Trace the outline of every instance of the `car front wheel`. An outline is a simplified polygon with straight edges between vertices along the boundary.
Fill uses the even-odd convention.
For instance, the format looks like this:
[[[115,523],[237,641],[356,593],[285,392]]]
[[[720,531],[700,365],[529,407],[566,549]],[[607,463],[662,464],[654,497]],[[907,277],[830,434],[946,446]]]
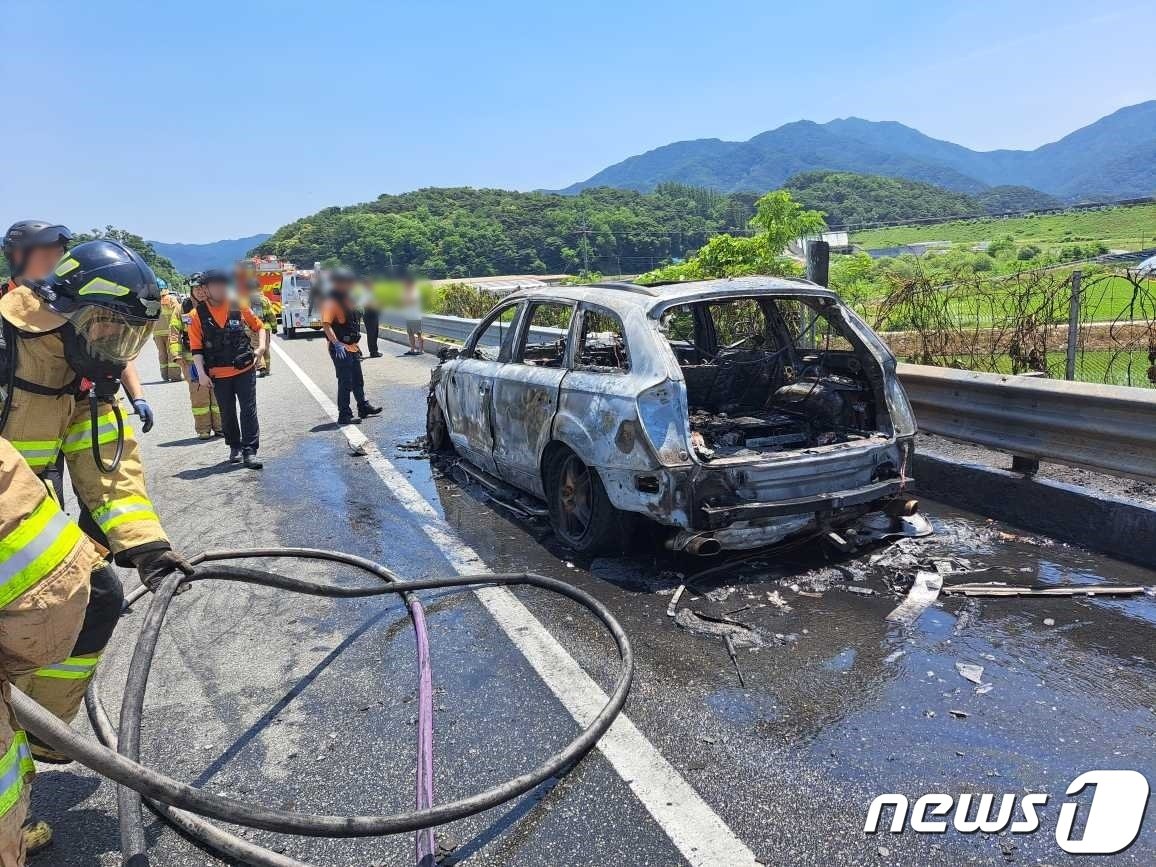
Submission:
[[[567,450],[558,454],[549,464],[546,474],[546,491],[552,527],[566,546],[584,554],[623,554],[625,550],[632,516],[615,508],[610,501],[597,471],[589,467],[573,452]]]

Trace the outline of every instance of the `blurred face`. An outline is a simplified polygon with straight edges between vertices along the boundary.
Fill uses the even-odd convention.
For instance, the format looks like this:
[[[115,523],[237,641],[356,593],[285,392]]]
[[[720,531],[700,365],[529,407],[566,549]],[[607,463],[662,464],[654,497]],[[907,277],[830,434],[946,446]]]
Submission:
[[[334,290],[342,294],[349,294],[353,286],[353,281],[345,280],[335,280],[332,285]]]
[[[204,289],[207,294],[209,301],[215,304],[225,301],[228,296],[228,284],[223,281],[215,281],[205,285]]]
[[[65,247],[58,245],[36,247],[24,251],[22,278],[29,280],[41,280],[47,278],[65,251]]]
[[[199,303],[208,300],[208,297],[204,287],[199,285],[195,285],[190,288],[190,296],[194,301]]]

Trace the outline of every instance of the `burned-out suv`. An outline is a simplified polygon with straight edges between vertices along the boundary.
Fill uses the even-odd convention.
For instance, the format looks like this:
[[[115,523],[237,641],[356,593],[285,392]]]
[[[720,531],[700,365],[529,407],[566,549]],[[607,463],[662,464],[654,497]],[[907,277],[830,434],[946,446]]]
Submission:
[[[804,281],[751,277],[648,287],[627,283],[523,290],[508,296],[481,322],[459,352],[447,351],[432,377],[426,426],[431,449],[453,449],[485,474],[546,501],[553,526],[565,543],[587,553],[621,550],[640,515],[668,528],[667,547],[699,554],[762,546],[805,531],[836,532],[868,514],[877,533],[915,504],[902,494],[911,460],[915,422],[892,355],[875,333],[830,290]]]

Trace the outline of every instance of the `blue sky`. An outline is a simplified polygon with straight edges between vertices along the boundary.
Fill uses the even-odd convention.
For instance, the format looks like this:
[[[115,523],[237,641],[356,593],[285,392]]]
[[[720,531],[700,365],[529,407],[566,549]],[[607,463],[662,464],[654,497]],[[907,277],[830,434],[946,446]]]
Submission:
[[[466,185],[527,189],[563,187],[627,156],[676,140],[706,137],[741,139],[800,117],[821,121],[847,115],[902,122],[935,136],[980,149],[1039,146],[1120,107],[1156,97],[1156,62],[1141,35],[1156,32],[1156,3],[1047,2],[745,2],[711,4],[687,0],[592,2],[408,2],[257,0],[170,2],[3,0],[0,77],[5,83],[5,134],[0,141],[0,224],[28,216],[64,221],[77,230],[111,223],[163,241],[207,241],[265,231],[330,204],[348,204],[423,186]]]

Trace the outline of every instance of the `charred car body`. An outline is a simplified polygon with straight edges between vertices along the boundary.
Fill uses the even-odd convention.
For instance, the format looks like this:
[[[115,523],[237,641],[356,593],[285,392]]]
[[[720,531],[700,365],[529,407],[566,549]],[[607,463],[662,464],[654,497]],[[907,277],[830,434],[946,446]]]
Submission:
[[[460,351],[447,351],[432,375],[426,429],[432,449],[452,449],[487,474],[546,501],[554,528],[568,545],[585,552],[620,551],[638,514],[669,528],[668,547],[700,554],[757,547],[812,530],[838,530],[872,512],[874,533],[890,532],[914,506],[903,494],[916,426],[891,353],[870,328],[831,291],[804,281],[756,277],[648,287],[628,283],[524,290],[506,297],[479,325]]]

